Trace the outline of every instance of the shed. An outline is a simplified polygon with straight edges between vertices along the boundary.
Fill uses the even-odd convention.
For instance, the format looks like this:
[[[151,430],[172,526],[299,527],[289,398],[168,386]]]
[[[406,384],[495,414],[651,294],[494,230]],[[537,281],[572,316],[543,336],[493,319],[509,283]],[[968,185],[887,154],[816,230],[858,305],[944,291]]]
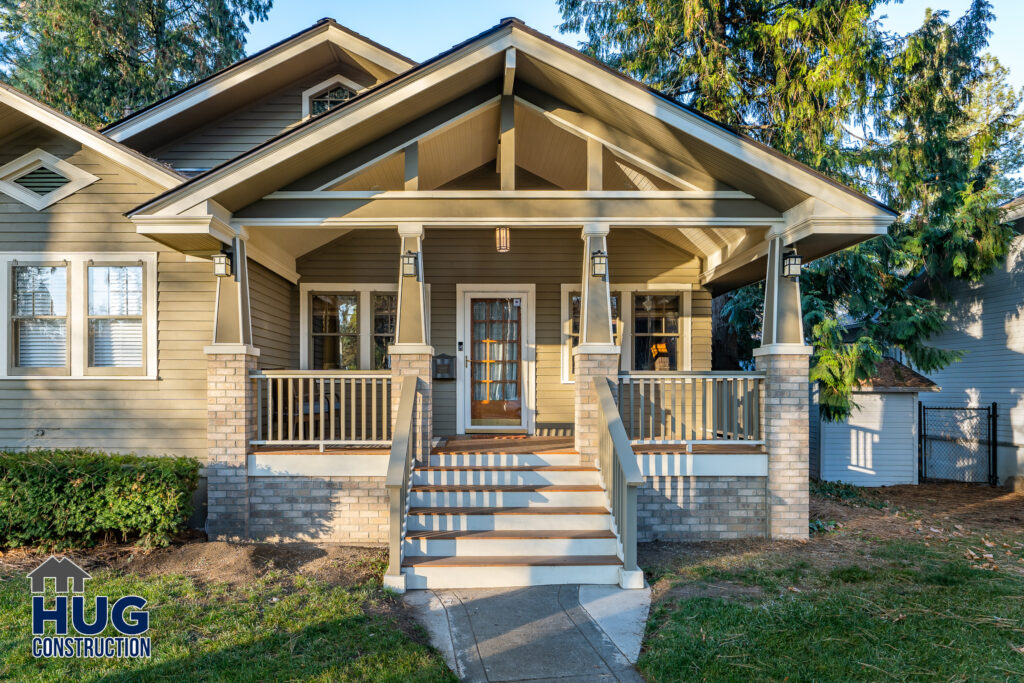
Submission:
[[[883,486],[918,483],[918,393],[938,391],[939,387],[929,379],[891,358],[886,358],[879,364],[875,375],[855,389],[853,399],[856,406],[847,420],[840,422],[822,422],[817,410],[812,410],[811,449],[812,473],[827,481],[840,481],[861,486]]]

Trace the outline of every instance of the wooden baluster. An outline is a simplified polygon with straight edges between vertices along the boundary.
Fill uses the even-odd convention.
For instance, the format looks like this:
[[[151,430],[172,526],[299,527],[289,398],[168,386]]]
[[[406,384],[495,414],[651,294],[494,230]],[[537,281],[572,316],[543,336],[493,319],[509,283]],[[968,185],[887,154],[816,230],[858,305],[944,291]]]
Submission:
[[[372,440],[377,441],[378,428],[377,425],[377,378],[371,378],[371,404],[371,414]]]

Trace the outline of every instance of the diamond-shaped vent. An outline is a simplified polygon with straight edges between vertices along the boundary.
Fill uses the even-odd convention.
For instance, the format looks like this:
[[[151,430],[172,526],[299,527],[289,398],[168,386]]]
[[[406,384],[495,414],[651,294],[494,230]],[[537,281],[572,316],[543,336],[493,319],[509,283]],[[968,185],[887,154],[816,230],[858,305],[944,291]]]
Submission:
[[[41,166],[28,173],[13,180],[13,182],[41,196],[45,196],[67,184],[70,180],[62,175],[44,166]]]

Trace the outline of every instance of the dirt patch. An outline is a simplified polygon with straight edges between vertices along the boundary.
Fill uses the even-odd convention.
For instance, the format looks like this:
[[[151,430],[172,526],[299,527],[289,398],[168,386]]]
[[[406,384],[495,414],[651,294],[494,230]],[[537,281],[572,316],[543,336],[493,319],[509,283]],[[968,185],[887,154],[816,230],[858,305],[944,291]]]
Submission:
[[[864,490],[867,497],[909,510],[936,521],[945,521],[988,531],[1019,531],[1024,529],[1024,491],[1012,492],[1002,488],[979,485],[951,483],[928,483],[915,486],[907,485]]]
[[[669,600],[711,597],[729,600],[756,600],[762,597],[765,592],[760,586],[752,585],[745,585],[728,581],[716,581],[712,582],[688,582],[667,586],[667,582],[658,582],[652,589],[652,599],[656,604]]]
[[[223,542],[206,542],[203,534],[192,534],[178,538],[169,547],[149,550],[126,544],[106,544],[91,548],[54,554],[71,558],[86,570],[108,568],[146,576],[166,574],[181,574],[206,582],[239,585],[260,577],[273,570],[308,576],[336,585],[357,585],[379,575],[386,558],[386,551],[382,548],[344,546],[331,544],[295,543],[267,544],[239,544]],[[27,573],[50,554],[28,549],[16,549],[0,555],[0,574]]]

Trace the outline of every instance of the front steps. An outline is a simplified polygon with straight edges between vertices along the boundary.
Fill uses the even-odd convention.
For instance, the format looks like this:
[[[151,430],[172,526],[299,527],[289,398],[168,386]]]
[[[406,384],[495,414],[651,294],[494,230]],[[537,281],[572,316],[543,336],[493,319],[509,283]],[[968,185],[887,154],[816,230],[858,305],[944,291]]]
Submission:
[[[578,454],[561,452],[548,454],[494,454],[456,453],[430,456],[428,466],[416,468],[412,474],[409,511],[403,545],[403,571],[408,589],[496,587],[573,583],[615,584],[620,582],[619,541],[612,529],[612,520],[597,468],[580,465]]]

